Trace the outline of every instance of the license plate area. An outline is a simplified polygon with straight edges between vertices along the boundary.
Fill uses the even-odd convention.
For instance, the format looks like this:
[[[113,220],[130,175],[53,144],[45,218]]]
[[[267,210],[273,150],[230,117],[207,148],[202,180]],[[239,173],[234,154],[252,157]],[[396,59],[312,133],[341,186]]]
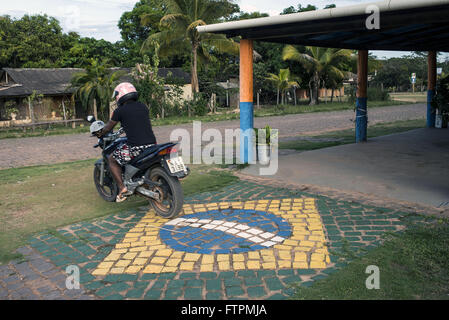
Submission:
[[[182,157],[176,157],[174,158],[166,159],[166,162],[169,169],[172,174],[178,173],[179,172],[183,172],[187,171],[184,163]]]

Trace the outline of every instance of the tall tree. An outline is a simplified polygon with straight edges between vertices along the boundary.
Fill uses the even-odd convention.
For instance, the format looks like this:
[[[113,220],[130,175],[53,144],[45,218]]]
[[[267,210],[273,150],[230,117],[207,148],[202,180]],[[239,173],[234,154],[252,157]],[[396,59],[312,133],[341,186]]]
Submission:
[[[167,7],[164,0],[140,0],[135,5],[132,11],[123,12],[118,24],[122,39],[122,45],[127,51],[127,66],[133,66],[137,63],[143,62],[143,56],[139,53],[143,43],[150,35],[161,31],[159,24],[160,19],[167,13]]]
[[[294,46],[289,45],[283,48],[283,59],[296,61],[304,64],[305,68],[310,72],[311,76],[310,84],[309,85],[311,93],[311,99],[310,104],[314,105],[319,103],[319,93],[320,82],[326,79],[326,76],[344,77],[344,72],[341,70],[342,66],[350,60],[352,55],[352,51],[344,49],[323,48],[317,47],[306,47],[306,52],[304,53],[299,52]]]
[[[143,51],[148,50],[152,50],[152,45],[156,40],[160,45],[160,52],[161,56],[167,56],[180,54],[190,49],[191,63],[191,78],[192,90],[194,93],[199,92],[198,71],[198,62],[199,58],[207,61],[210,57],[211,50],[238,54],[238,44],[222,35],[203,33],[199,33],[196,28],[198,26],[215,23],[237,11],[237,6],[226,0],[166,0],[168,12],[160,21],[161,32],[149,36],[142,47]]]
[[[90,65],[87,67],[85,71],[75,74],[71,81],[71,86],[77,88],[75,94],[75,98],[79,98],[83,106],[87,109],[93,104],[94,117],[98,119],[97,103],[99,103],[100,111],[104,116],[109,112],[109,107],[113,90],[120,78],[124,75],[124,71],[117,71],[113,72],[108,68],[106,64],[98,62],[98,60],[92,60]]]
[[[281,69],[278,75],[270,73],[268,78],[267,79],[272,82],[273,82],[277,89],[277,105],[279,105],[279,94],[281,94],[281,104],[285,104],[285,92],[289,89],[294,86],[298,86],[298,82],[297,81],[293,81],[290,77],[290,70],[288,69]]]

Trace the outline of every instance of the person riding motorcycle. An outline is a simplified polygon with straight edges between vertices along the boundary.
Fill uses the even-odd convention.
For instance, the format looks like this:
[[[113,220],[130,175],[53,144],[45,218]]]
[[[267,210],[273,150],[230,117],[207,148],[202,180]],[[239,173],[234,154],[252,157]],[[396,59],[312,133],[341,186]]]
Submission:
[[[128,195],[128,191],[123,181],[122,174],[122,167],[134,158],[138,156],[142,151],[151,146],[157,144],[155,136],[152,129],[151,121],[149,117],[149,108],[144,104],[137,101],[138,95],[136,88],[130,83],[125,82],[118,85],[114,90],[113,97],[116,100],[118,107],[114,112],[110,120],[98,134],[98,137],[102,137],[109,132],[120,122],[127,136],[127,143],[119,147],[110,155],[108,159],[110,170],[119,189],[119,193],[115,202],[122,202],[126,200]]]

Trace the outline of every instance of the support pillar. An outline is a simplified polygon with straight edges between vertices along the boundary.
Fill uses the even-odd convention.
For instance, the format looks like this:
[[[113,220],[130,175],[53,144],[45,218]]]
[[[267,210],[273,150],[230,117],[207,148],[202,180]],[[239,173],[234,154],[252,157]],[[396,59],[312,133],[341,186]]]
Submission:
[[[427,107],[427,128],[431,128],[435,127],[435,111],[432,110],[431,102],[435,94],[436,85],[437,79],[437,56],[436,51],[428,51],[428,84]]]
[[[240,42],[240,127],[241,131],[240,142],[240,161],[243,163],[248,163],[252,160],[253,146],[253,120],[254,116],[253,109],[253,40],[243,39]]]
[[[358,50],[358,79],[357,90],[356,113],[356,143],[363,142],[367,142],[367,93],[368,71],[368,50]]]

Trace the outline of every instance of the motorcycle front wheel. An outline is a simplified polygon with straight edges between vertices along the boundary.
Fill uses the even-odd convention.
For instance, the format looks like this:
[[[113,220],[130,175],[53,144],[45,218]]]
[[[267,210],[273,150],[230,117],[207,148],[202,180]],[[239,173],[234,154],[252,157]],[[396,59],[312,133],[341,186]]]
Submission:
[[[183,192],[179,180],[175,177],[170,176],[162,167],[157,167],[147,171],[145,176],[152,181],[157,182],[161,185],[152,189],[152,190],[160,194],[160,201],[153,200],[149,200],[151,206],[159,216],[170,219],[176,217],[182,210],[184,200],[183,197]]]
[[[94,177],[94,182],[97,190],[99,194],[105,201],[110,202],[115,202],[119,191],[117,185],[113,179],[112,176],[108,170],[105,170],[103,182],[103,187],[100,183],[100,174],[101,170],[99,166],[95,166],[93,177]]]

